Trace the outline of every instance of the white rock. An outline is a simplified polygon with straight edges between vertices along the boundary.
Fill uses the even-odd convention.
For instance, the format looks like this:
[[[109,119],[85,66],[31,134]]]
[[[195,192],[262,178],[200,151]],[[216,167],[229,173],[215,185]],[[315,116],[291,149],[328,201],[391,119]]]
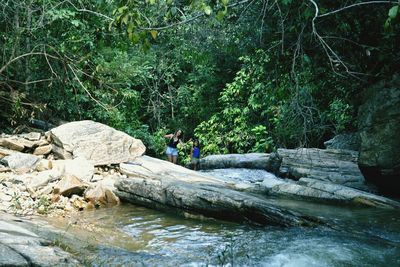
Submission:
[[[116,164],[132,160],[141,155],[145,152],[145,147],[141,141],[130,136],[125,133],[116,130],[106,125],[91,121],[78,121],[64,124],[51,130],[51,137],[54,143],[59,149],[59,156],[64,157],[68,157],[68,153],[74,157],[82,156],[92,161],[95,166],[112,164]]]

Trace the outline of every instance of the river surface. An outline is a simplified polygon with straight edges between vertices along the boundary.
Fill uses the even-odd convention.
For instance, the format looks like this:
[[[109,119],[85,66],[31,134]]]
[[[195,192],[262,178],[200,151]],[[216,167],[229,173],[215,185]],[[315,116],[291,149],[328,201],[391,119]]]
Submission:
[[[380,209],[346,207],[291,200],[275,199],[275,204],[311,215],[317,216],[327,221],[331,226],[314,228],[293,227],[289,228],[252,226],[204,218],[188,218],[127,204],[115,207],[82,212],[64,220],[48,220],[55,226],[77,237],[69,246],[75,248],[75,254],[91,266],[288,266],[300,267],[323,266],[400,266],[400,211]],[[266,178],[275,179],[271,174],[258,170],[233,169],[235,170],[216,170],[208,173],[226,180],[254,183],[259,182]]]

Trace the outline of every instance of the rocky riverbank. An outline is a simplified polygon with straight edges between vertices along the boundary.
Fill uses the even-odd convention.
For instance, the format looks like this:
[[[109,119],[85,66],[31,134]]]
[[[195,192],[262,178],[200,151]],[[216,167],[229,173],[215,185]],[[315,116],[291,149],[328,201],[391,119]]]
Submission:
[[[101,124],[89,121],[67,123],[44,134],[37,132],[15,135],[2,135],[0,139],[0,210],[10,213],[25,215],[43,214],[54,215],[66,215],[70,211],[96,208],[101,206],[118,204],[120,199],[113,193],[115,180],[123,175],[119,171],[118,163],[128,161],[144,153],[145,148],[141,141]]]
[[[324,150],[316,149],[299,149],[295,150],[281,149],[272,154],[218,155],[210,156],[201,160],[201,168],[219,168],[234,167],[264,169],[275,173],[282,178],[266,179],[255,183],[227,182],[216,177],[190,170],[159,159],[144,156],[145,147],[141,141],[109,127],[92,121],[82,121],[64,124],[45,133],[34,132],[15,135],[0,135],[0,211],[21,215],[69,216],[74,212],[119,204],[121,200],[152,208],[172,211],[188,217],[198,217],[205,216],[228,220],[254,223],[264,225],[293,226],[313,226],[325,224],[320,218],[308,216],[290,208],[276,205],[267,198],[294,198],[335,203],[355,204],[372,207],[399,208],[398,202],[370,193],[374,190],[366,183],[357,165],[357,154],[349,150],[333,149]],[[12,236],[2,243],[2,253],[10,253]],[[0,224],[1,232],[9,234],[9,223]],[[29,237],[34,239],[33,244],[45,244],[33,235]],[[41,247],[31,248],[40,251]],[[29,258],[28,264],[35,261]],[[14,259],[20,259],[17,254]]]

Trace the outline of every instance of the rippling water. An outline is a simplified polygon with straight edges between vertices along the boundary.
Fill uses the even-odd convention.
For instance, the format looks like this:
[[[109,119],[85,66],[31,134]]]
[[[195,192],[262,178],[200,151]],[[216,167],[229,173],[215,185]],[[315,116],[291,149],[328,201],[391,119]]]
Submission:
[[[127,204],[112,208],[85,212],[79,216],[77,225],[92,224],[98,230],[92,234],[84,231],[79,235],[96,240],[96,245],[80,251],[81,256],[85,256],[92,266],[100,266],[288,266],[400,266],[400,212],[395,210],[386,210],[366,208],[355,208],[325,205],[298,201],[277,199],[276,202],[283,206],[309,214],[318,216],[329,222],[334,227],[302,228],[257,227],[209,219],[199,220],[181,217]],[[258,182],[264,176],[271,175],[262,171],[241,170],[221,171],[213,174],[227,178],[243,180],[244,176],[248,182]]]

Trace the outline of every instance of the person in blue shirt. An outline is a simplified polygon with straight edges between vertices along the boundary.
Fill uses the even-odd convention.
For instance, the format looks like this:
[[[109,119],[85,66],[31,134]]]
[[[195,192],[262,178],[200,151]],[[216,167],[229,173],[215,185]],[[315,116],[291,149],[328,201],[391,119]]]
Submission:
[[[195,171],[199,169],[200,151],[200,146],[198,138],[193,140],[193,145],[191,151],[191,162],[193,170],[195,170]]]
[[[168,158],[168,162],[169,161],[175,164],[177,163],[178,154],[178,150],[177,146],[179,142],[182,146],[183,144],[183,140],[182,142],[183,136],[183,131],[179,129],[173,134],[168,134],[163,137],[168,138],[169,138],[169,141],[167,145],[166,154]]]

